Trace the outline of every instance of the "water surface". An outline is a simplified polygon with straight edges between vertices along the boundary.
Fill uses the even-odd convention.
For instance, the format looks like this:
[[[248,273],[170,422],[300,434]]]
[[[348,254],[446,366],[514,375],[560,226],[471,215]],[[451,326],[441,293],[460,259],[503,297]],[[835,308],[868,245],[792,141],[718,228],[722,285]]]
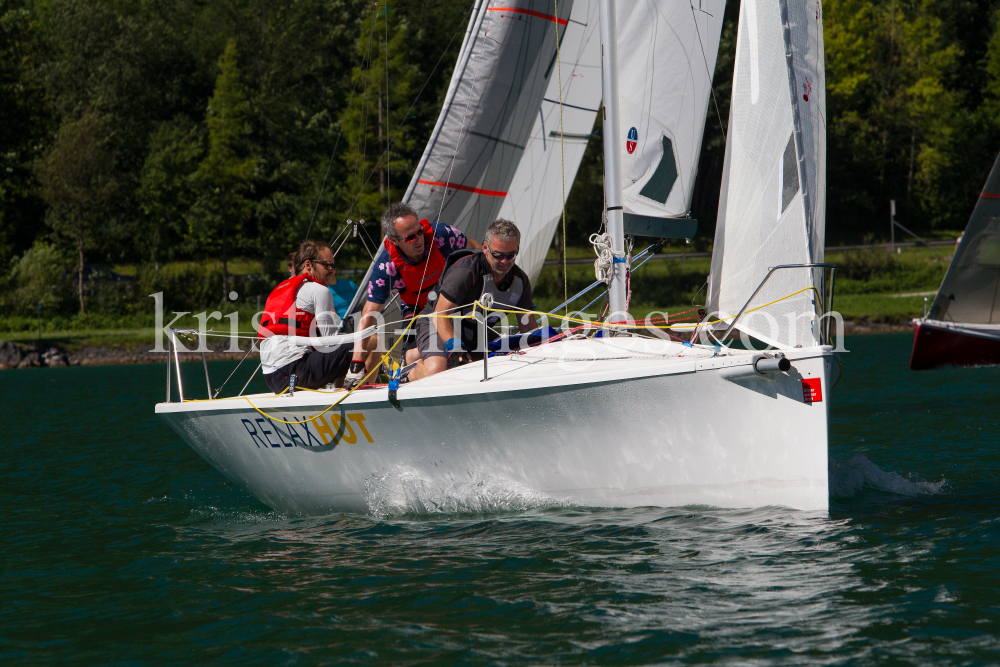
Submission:
[[[916,373],[907,370],[909,334],[851,337],[843,379],[832,393],[831,512],[819,515],[773,507],[729,511],[700,507],[613,510],[554,506],[490,483],[436,491],[435,502],[380,506],[381,518],[348,515],[302,518],[275,513],[226,481],[153,417],[152,407],[164,394],[163,366],[2,370],[0,494],[3,521],[0,656],[2,664],[174,664],[196,662],[243,665],[358,664],[900,664],[971,665],[1000,663],[1000,435],[1000,368],[954,369]],[[213,364],[213,378],[228,374],[233,364]],[[184,373],[194,379],[200,370],[191,364]]]

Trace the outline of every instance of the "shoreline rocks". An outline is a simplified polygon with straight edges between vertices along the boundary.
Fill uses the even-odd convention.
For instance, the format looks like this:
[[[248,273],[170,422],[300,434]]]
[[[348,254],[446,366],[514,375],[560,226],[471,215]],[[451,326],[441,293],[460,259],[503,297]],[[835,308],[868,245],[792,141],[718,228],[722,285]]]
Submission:
[[[166,363],[166,353],[151,353],[148,344],[132,349],[92,346],[69,352],[59,345],[44,342],[27,345],[21,345],[8,341],[0,341],[0,370],[20,368],[82,366],[125,365],[148,363]],[[228,345],[224,342],[217,345],[209,345],[210,350],[205,356],[208,361],[242,359],[246,351],[234,352],[226,352]],[[201,361],[201,354],[197,352],[182,352],[179,359],[183,363]],[[259,353],[253,351],[248,358],[259,358]]]

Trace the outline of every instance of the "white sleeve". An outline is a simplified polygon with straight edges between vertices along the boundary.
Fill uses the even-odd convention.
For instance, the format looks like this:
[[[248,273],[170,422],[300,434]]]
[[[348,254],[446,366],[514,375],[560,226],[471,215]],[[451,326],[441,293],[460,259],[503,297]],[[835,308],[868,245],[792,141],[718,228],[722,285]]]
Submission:
[[[333,335],[341,321],[335,311],[332,295],[328,287],[315,282],[305,282],[299,290],[296,296],[296,307],[316,315],[317,334],[322,336]]]

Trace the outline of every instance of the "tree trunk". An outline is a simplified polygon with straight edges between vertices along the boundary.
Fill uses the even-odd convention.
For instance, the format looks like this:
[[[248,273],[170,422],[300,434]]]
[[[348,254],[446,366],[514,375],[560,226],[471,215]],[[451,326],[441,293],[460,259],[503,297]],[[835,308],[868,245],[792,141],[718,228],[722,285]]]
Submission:
[[[80,314],[85,316],[85,305],[83,291],[84,254],[84,242],[82,234],[78,236],[78,253],[79,257],[78,276],[78,292],[80,307]]]

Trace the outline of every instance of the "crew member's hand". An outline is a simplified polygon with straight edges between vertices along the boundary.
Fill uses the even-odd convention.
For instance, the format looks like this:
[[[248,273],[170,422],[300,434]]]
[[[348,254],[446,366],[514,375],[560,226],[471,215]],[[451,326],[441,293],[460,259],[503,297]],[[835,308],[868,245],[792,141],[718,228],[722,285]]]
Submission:
[[[352,360],[344,382],[344,388],[350,390],[361,383],[366,374],[366,368],[364,360]]]
[[[467,352],[461,349],[460,341],[456,338],[450,338],[445,345],[445,351],[447,354],[447,368],[451,369],[465,364],[470,363],[471,359]]]

